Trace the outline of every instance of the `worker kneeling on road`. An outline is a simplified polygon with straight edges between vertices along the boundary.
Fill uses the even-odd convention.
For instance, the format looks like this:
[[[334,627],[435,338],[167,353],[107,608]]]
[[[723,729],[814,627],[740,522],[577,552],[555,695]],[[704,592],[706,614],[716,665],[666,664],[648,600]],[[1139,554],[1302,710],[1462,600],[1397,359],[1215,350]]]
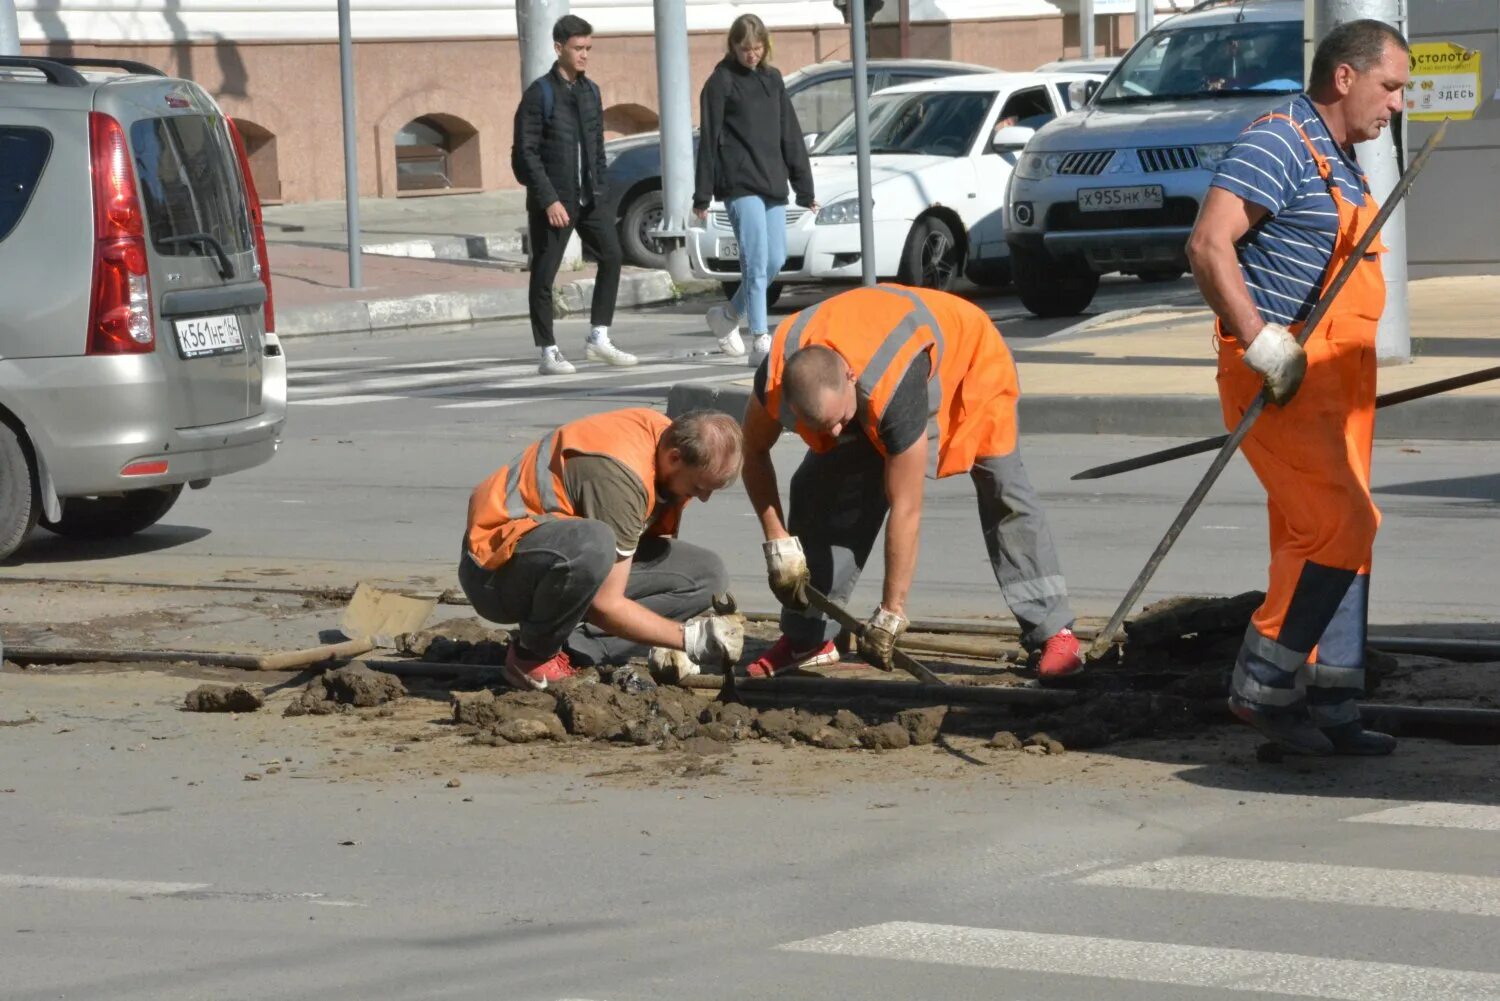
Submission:
[[[1067,591],[1047,522],[1018,452],[1016,407],[1019,389],[1015,366],[1001,336],[983,310],[951,294],[886,284],[844,292],[785,320],[775,333],[770,354],[759,370],[745,420],[745,485],[762,526],[771,588],[783,605],[781,639],[748,668],[753,677],[835,662],[837,625],[809,611],[802,587],[809,583],[837,602],[847,602],[887,514],[883,595],[859,649],[877,667],[890,669],[895,640],[907,626],[906,603],[916,564],[925,479],[969,473],[976,486],[981,527],[996,579],[1045,680],[1076,673],[1082,667]],[[792,479],[789,516],[784,523],[771,451],[783,427],[794,431],[811,447]]]
[[[1265,601],[1254,614],[1234,669],[1230,709],[1284,747],[1308,754],[1388,754],[1396,744],[1390,736],[1363,729],[1356,700],[1363,693],[1370,564],[1379,516],[1369,488],[1376,379],[1375,336],[1386,298],[1377,238],[1303,346],[1296,335],[1379,212],[1353,146],[1376,137],[1402,105],[1408,70],[1407,43],[1393,28],[1377,20],[1357,20],[1338,26],[1318,44],[1307,91],[1248,127],[1218,166],[1188,245],[1193,274],[1217,318],[1218,384],[1226,427],[1234,428],[1257,395],[1266,394],[1269,404],[1242,442],[1245,455],[1267,492],[1271,550],[1270,579]]]
[[[458,579],[477,613],[492,621],[518,623],[502,673],[512,686],[540,688],[574,674],[573,664],[617,667],[649,645],[654,663],[664,660],[691,674],[701,665],[717,670],[739,660],[744,632],[738,620],[711,614],[717,594],[727,593],[728,579],[723,560],[710,550],[674,538],[688,499],[704,500],[736,479],[743,459],[740,427],[726,415],[695,411],[673,421],[650,409],[634,408],[598,414],[562,425],[481,483],[472,493]]]

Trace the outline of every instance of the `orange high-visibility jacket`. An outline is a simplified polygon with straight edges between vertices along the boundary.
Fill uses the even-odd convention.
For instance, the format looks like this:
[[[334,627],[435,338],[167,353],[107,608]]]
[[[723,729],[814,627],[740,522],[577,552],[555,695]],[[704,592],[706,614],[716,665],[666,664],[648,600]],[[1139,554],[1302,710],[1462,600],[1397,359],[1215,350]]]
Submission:
[[[496,569],[510,558],[520,538],[546,520],[562,517],[579,517],[565,488],[564,471],[568,459],[580,455],[606,456],[623,464],[637,476],[646,492],[648,518],[657,507],[656,452],[660,439],[672,422],[666,416],[646,408],[631,408],[594,415],[563,425],[541,440],[533,443],[518,457],[483,481],[471,494],[468,512],[467,546],[470,556],[486,569]],[[677,534],[684,499],[661,514],[644,532],[648,535],[669,536]]]
[[[844,292],[785,320],[773,336],[765,388],[765,408],[772,418],[799,435],[816,452],[829,451],[837,439],[804,426],[782,402],[782,377],[787,360],[802,347],[820,344],[840,354],[856,375],[861,428],[876,449],[886,455],[878,427],[895,391],[915,358],[925,351],[931,360],[928,386],[929,442],[936,442],[929,455],[928,476],[940,478],[968,471],[977,459],[1010,454],[1016,448],[1019,385],[1014,362],[1000,334],[984,311],[962,298],[938,291],[883,284]]]

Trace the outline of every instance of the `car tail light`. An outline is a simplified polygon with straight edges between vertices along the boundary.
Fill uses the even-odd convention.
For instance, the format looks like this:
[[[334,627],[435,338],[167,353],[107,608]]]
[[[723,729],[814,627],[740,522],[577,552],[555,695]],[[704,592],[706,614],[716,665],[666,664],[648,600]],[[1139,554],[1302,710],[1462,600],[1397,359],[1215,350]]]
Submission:
[[[233,142],[245,188],[252,224],[261,279],[266,289],[266,300],[264,306],[264,324],[267,331],[274,332],[275,328],[271,274],[264,228],[262,207],[252,177],[246,149],[242,136],[232,120],[226,120]]]
[[[167,460],[152,460],[150,461],[138,461],[127,464],[120,470],[120,475],[125,477],[136,476],[162,475],[168,472],[169,464]]]
[[[144,219],[125,134],[117,119],[97,111],[89,115],[96,244],[87,353],[92,354],[150,353],[155,350],[155,331],[144,232]]]

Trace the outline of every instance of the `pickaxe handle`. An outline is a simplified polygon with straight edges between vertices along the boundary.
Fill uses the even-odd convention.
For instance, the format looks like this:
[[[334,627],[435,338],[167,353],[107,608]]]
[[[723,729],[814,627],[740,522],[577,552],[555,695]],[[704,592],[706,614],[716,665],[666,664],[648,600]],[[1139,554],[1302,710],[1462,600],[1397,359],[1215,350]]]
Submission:
[[[858,638],[865,632],[865,624],[835,602],[811,586],[804,585],[803,591],[808,600],[810,606],[827,615]],[[937,685],[948,684],[898,647],[894,652],[893,658],[895,665],[925,683]]]

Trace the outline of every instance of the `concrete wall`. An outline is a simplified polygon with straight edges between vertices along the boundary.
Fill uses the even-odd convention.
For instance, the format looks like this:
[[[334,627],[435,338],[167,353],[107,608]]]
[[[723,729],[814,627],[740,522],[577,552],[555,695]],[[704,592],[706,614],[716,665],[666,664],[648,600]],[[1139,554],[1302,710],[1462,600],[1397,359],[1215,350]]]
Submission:
[[[1500,123],[1500,5],[1494,0],[1428,0],[1410,5],[1409,34],[1412,42],[1450,41],[1481,52],[1483,105],[1472,121],[1450,121],[1444,143],[1434,153],[1408,197],[1407,221],[1409,273],[1414,278],[1445,274],[1500,274]],[[1408,123],[1408,156],[1419,149],[1437,127],[1432,123]]]

